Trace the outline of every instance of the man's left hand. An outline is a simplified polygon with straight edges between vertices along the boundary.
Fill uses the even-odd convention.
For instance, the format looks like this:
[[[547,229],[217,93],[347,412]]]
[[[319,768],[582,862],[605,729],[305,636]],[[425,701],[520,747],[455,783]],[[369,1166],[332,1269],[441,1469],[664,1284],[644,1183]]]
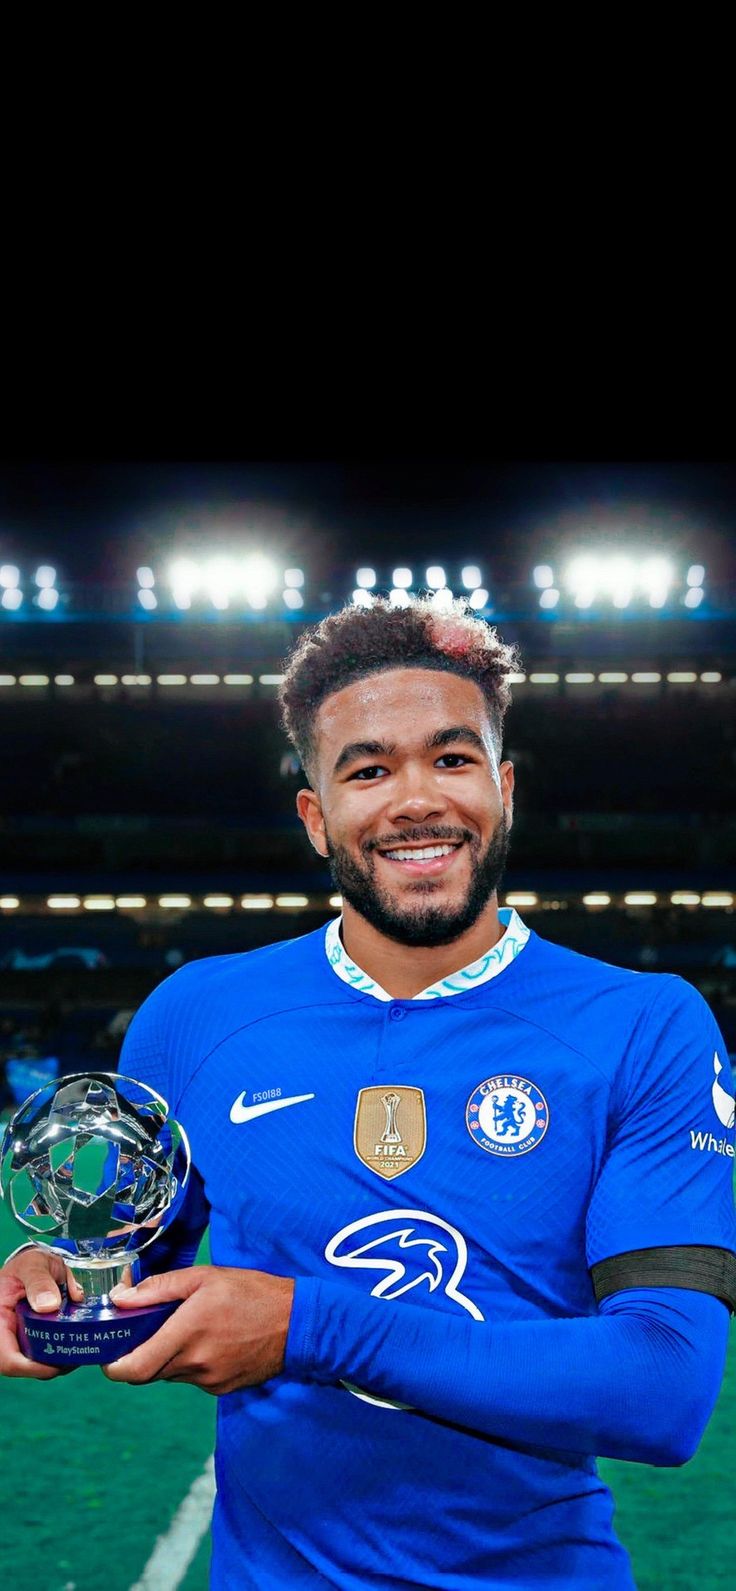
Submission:
[[[163,1379],[193,1383],[216,1396],[266,1381],[282,1372],[295,1281],[253,1270],[202,1265],[148,1277],[133,1288],[115,1288],[111,1301],[122,1310],[178,1300],[184,1301],[150,1339],[125,1356],[101,1368],[109,1380],[140,1384]]]

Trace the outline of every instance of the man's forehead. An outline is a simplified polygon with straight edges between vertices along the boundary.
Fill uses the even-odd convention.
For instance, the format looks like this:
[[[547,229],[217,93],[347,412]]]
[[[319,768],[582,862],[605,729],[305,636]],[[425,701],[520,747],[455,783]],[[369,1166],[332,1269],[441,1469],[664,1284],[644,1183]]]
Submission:
[[[402,723],[402,739],[411,731],[422,740],[435,728],[455,722],[472,723],[479,733],[489,733],[488,707],[482,691],[475,681],[447,671],[422,668],[396,668],[368,675],[332,694],[321,703],[316,716],[316,726],[319,737],[332,742],[337,739],[365,737],[369,730],[373,739]]]

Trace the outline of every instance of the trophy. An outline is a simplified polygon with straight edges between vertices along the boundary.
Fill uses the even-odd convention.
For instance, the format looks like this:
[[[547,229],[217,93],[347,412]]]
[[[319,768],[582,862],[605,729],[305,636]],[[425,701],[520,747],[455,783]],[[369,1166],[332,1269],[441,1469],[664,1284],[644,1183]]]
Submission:
[[[83,1302],[73,1303],[64,1289],[62,1307],[55,1312],[36,1313],[24,1299],[16,1306],[19,1345],[30,1359],[65,1368],[109,1362],[128,1353],[154,1333],[178,1303],[117,1310],[108,1295],[118,1281],[130,1286],[140,1279],[139,1253],[163,1233],[181,1208],[189,1176],[190,1156],[185,1130],[170,1116],[166,1101],[146,1085],[114,1073],[96,1072],[64,1076],[32,1093],[8,1123],[0,1152],[0,1190],[26,1239],[64,1259],[83,1289]]]

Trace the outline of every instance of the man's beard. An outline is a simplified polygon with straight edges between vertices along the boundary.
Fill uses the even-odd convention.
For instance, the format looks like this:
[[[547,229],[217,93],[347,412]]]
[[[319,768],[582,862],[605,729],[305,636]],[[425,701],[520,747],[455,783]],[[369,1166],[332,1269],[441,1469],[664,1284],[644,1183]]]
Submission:
[[[327,833],[328,855],[332,876],[343,897],[368,922],[385,936],[401,944],[427,948],[451,943],[474,925],[501,881],[505,869],[510,840],[510,827],[504,811],[500,824],[482,855],[478,839],[468,831],[462,831],[462,838],[469,847],[471,856],[471,877],[465,899],[456,906],[432,904],[433,887],[430,881],[416,881],[413,893],[417,904],[398,905],[376,882],[372,848],[366,852],[365,866],[361,866],[344,847],[332,844]],[[458,831],[443,834],[426,830],[400,836],[405,842],[435,844],[460,838]]]

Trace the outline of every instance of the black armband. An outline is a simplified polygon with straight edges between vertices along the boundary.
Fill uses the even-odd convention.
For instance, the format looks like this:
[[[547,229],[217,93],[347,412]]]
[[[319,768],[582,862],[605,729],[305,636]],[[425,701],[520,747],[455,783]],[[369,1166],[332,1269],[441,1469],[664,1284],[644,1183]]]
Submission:
[[[736,1254],[728,1250],[709,1246],[682,1246],[642,1249],[616,1255],[591,1266],[591,1275],[597,1302],[621,1290],[634,1288],[673,1287],[694,1290],[711,1294],[725,1303],[731,1312],[736,1312]]]

